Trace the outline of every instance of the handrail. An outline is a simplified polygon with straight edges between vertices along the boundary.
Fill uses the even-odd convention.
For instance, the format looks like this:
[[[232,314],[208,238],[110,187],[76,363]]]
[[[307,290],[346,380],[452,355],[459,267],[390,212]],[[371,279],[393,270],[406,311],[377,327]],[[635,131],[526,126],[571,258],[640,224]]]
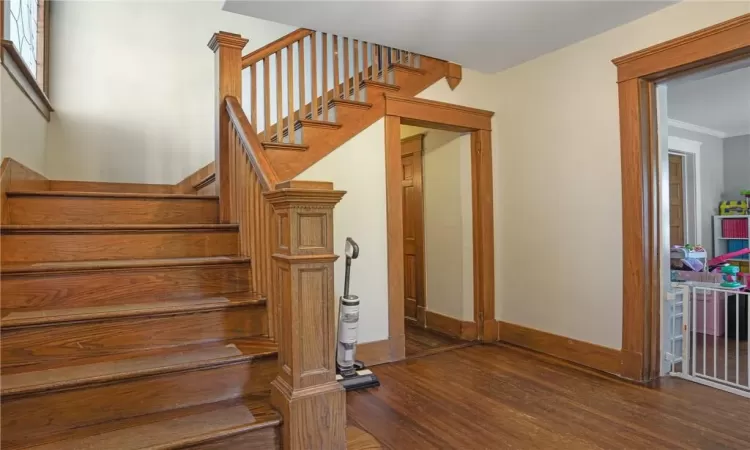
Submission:
[[[308,29],[300,28],[242,57],[242,69],[246,68],[255,63],[259,62],[265,57],[287,47],[287,46],[300,40],[314,33],[314,31]]]
[[[237,98],[229,95],[226,99],[226,108],[232,123],[255,170],[264,190],[269,191],[273,190],[279,181],[276,173],[269,161],[266,154],[262,149],[262,145],[243,110]]]

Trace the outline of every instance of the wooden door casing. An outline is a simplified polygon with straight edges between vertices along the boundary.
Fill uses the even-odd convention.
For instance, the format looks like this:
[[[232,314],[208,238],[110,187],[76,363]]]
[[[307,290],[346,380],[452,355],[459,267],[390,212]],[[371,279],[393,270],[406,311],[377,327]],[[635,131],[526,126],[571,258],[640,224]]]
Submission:
[[[401,144],[403,213],[404,285],[404,313],[406,318],[414,320],[422,326],[425,322],[425,305],[424,226],[423,201],[422,148],[423,135],[419,134],[402,140]]]

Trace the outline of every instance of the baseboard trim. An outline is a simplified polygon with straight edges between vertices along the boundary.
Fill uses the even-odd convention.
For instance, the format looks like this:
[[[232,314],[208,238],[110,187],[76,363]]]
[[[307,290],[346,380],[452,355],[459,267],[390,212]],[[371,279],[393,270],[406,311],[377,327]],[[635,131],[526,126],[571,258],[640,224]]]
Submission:
[[[459,338],[464,340],[473,341],[477,339],[477,326],[475,322],[464,321],[427,310],[425,313],[425,328],[453,337]]]
[[[405,357],[404,353],[405,347],[405,336],[399,336],[377,341],[364,343],[357,346],[356,359],[363,361],[367,367],[403,360]]]
[[[506,322],[498,321],[498,341],[508,343],[522,347],[605,372],[618,375],[621,373],[621,351],[619,350],[590,343]]]

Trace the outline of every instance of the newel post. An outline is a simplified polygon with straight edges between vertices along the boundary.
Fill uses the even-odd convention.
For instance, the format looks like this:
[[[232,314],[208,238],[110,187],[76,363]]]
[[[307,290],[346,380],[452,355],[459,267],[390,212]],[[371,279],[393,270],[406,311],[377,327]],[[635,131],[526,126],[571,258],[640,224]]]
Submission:
[[[242,50],[248,41],[239,35],[222,31],[214,34],[207,45],[215,53],[215,74],[216,78],[215,95],[215,179],[216,191],[219,196],[219,218],[221,223],[232,223],[237,221],[234,215],[237,211],[232,211],[232,197],[234,190],[232,183],[232,160],[229,153],[229,117],[224,100],[228,96],[233,96],[241,101],[242,83],[241,79],[242,65]]]
[[[335,326],[334,263],[338,257],[333,252],[333,208],[344,195],[344,191],[334,191],[332,183],[290,181],[277,186],[277,190],[265,195],[275,210],[273,270],[273,288],[279,311],[278,361],[279,373],[271,387],[271,401],[283,416],[283,448],[289,450],[344,450],[346,446],[346,394],[335,378]]]

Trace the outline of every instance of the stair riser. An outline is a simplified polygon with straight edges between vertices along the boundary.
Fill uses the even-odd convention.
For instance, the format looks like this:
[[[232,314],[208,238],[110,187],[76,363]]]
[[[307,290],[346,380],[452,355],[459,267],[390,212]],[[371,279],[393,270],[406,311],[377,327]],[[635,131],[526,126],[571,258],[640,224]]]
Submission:
[[[218,202],[213,199],[108,198],[72,197],[47,197],[21,196],[19,197],[9,197],[9,223],[14,224],[78,225],[91,224],[197,224],[218,223]]]
[[[386,92],[390,94],[399,92],[391,89],[383,88],[378,86],[372,85],[368,85],[364,90],[364,99],[360,101],[370,102],[368,103],[382,102],[384,98],[383,96]]]
[[[266,310],[264,305],[250,305],[213,311],[189,313],[177,315],[137,318],[124,318],[95,322],[87,322],[3,330],[2,354],[3,368],[55,362],[79,358],[101,356],[200,343],[218,340],[263,335],[266,329]]]
[[[360,108],[343,105],[338,105],[329,109],[329,121],[333,122],[342,123],[344,127],[348,128],[350,123],[352,120],[365,114],[369,110]]]
[[[143,302],[152,299],[178,298],[187,295],[201,295],[250,291],[250,265],[243,263],[227,265],[161,268],[147,268],[111,271],[95,271],[71,273],[52,273],[3,276],[0,285],[0,293],[3,308],[61,308],[114,305]]]
[[[404,86],[412,84],[417,80],[422,79],[423,75],[419,74],[420,73],[406,71],[404,70],[394,69],[389,73],[391,73],[392,83],[399,86]]]
[[[154,259],[165,258],[225,256],[237,255],[238,235],[236,231],[205,231],[192,230],[172,232],[109,232],[102,234],[84,232],[80,233],[6,234],[2,235],[2,262],[29,262],[130,259],[150,258]]]
[[[302,126],[301,128],[295,131],[295,143],[306,143],[314,141],[320,138],[328,135],[333,132],[337,131],[337,128],[325,128]]]
[[[231,399],[242,396],[267,392],[278,371],[277,363],[274,357],[250,362],[224,366],[210,369],[161,375],[78,389],[4,399],[2,405],[2,448],[17,446],[32,439],[41,440],[54,435],[63,434],[66,430],[136,416]]]

